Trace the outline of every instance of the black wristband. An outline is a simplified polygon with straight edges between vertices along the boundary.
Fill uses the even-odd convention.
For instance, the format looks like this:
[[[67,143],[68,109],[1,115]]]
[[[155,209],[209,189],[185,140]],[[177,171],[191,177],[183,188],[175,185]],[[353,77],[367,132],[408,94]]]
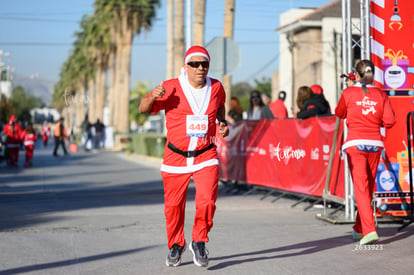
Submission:
[[[228,127],[228,122],[224,119],[223,119],[218,122],[220,123],[224,123],[226,127],[227,125]]]

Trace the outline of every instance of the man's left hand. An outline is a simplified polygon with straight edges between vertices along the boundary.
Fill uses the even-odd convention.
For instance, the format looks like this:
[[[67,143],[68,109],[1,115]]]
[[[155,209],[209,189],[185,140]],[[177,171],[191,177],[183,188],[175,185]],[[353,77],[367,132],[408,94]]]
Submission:
[[[219,131],[220,137],[224,138],[225,137],[229,135],[229,129],[228,125],[224,122],[220,122],[219,127]]]

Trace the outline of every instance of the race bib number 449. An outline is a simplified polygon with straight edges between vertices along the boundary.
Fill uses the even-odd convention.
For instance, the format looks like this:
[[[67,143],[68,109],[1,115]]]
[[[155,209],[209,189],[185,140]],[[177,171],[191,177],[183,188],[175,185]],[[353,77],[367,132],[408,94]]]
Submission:
[[[186,124],[186,132],[187,136],[192,137],[205,137],[207,133],[208,129],[208,116],[206,115],[196,116],[198,115],[187,115]]]

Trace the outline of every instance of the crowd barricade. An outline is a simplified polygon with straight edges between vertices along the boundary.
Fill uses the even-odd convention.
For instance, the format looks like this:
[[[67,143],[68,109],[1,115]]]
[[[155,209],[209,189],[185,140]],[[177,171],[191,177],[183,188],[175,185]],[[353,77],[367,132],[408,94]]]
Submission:
[[[230,135],[224,139],[219,138],[216,142],[220,161],[220,178],[225,181],[240,181],[248,184],[277,190],[321,198],[325,193],[344,199],[344,187],[343,164],[341,160],[340,148],[342,143],[343,123],[336,124],[336,116],[326,116],[324,117],[314,117],[302,120],[298,119],[267,119],[252,121],[243,121],[231,126]],[[337,131],[336,140],[333,140],[336,127]],[[328,168],[330,177],[327,182]]]

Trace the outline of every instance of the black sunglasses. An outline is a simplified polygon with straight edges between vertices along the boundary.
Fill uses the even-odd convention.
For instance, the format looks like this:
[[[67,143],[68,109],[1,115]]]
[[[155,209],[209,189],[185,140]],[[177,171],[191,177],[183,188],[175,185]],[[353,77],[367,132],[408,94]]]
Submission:
[[[192,61],[194,62],[189,62],[186,64],[193,68],[199,68],[200,64],[203,68],[208,68],[209,66],[209,62],[207,61]]]

